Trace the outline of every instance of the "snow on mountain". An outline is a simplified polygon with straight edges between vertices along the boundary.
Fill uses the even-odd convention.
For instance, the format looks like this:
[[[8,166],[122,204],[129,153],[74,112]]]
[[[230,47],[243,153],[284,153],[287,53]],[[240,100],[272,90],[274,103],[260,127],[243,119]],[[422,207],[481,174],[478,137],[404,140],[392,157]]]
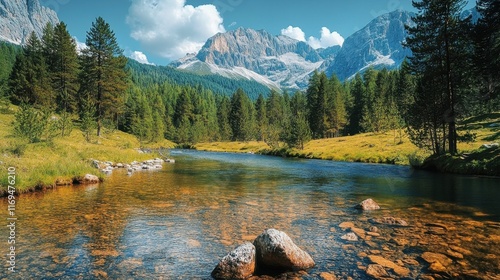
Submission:
[[[49,22],[55,25],[59,22],[56,12],[46,7],[42,6],[38,0],[0,0],[0,40],[7,41],[16,44],[23,44],[32,32],[33,30],[40,38],[46,24]]]
[[[229,77],[251,79],[258,81],[273,88],[303,89],[307,88],[310,76],[315,70],[326,71],[328,75],[335,74],[342,80],[350,78],[357,73],[365,70],[370,67],[379,68],[386,67],[391,69],[399,66],[407,55],[411,54],[410,50],[403,47],[402,43],[407,35],[405,25],[412,24],[411,13],[399,10],[381,16],[375,19],[366,26],[346,39],[342,47],[338,46],[325,49],[314,49],[306,43],[282,35],[274,36],[263,30],[258,31],[250,29],[240,28],[236,30],[218,34],[208,40],[201,50],[195,54],[189,54],[185,57],[172,63],[171,66],[200,74],[214,73]]]
[[[321,66],[323,59],[320,54],[306,43],[284,36],[274,36],[263,30],[256,31],[251,29],[240,28],[233,31],[218,34],[208,40],[202,49],[196,54],[190,54],[180,60],[173,62],[171,66],[200,74],[214,73],[229,77],[252,79],[263,83],[273,88],[285,88],[300,89],[307,85],[310,74]]]
[[[366,26],[346,39],[342,48],[338,53],[330,67],[325,69],[328,75],[335,74],[342,80],[349,78],[357,73],[365,70],[370,67],[379,68],[385,67],[391,69],[398,67],[407,56],[411,55],[411,51],[401,46],[408,35],[404,25],[410,25],[413,23],[411,19],[412,14],[408,12],[400,10],[383,15],[375,19]]]

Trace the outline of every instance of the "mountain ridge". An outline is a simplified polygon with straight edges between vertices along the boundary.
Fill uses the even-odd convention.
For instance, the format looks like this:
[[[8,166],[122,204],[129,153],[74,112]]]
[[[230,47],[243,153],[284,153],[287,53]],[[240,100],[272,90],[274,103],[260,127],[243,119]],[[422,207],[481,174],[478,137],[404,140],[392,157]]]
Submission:
[[[202,48],[198,53],[192,54],[171,63],[172,67],[200,74],[219,74],[227,77],[253,79],[273,88],[296,89],[302,90],[307,88],[310,75],[317,70],[326,72],[330,75],[335,73],[342,81],[371,66],[376,67],[386,67],[392,69],[398,67],[411,52],[403,47],[402,43],[406,37],[405,24],[411,24],[412,13],[400,9],[377,17],[363,28],[347,38],[342,46],[335,46],[325,49],[314,49],[305,42],[296,40],[283,35],[273,35],[264,30],[255,30],[248,28],[241,28],[223,33],[219,33],[208,39]]]

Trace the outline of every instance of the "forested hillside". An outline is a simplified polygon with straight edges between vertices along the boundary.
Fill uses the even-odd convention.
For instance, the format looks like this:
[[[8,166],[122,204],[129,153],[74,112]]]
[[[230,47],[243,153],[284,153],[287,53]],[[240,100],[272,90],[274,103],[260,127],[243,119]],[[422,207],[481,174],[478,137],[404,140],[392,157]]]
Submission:
[[[270,90],[269,88],[259,83],[252,80],[240,79],[232,79],[217,75],[198,75],[180,70],[167,66],[156,66],[141,64],[134,60],[129,60],[127,65],[130,70],[134,84],[141,86],[146,86],[154,84],[159,84],[166,82],[173,84],[187,86],[200,86],[213,92],[228,96],[232,95],[238,88],[242,88],[248,95],[251,99],[255,100],[259,94],[263,94],[267,96]]]
[[[467,131],[457,131],[457,123],[468,117],[500,110],[499,83],[494,73],[499,73],[499,6],[496,1],[484,0],[479,2],[478,10],[482,17],[477,23],[462,17],[464,1],[438,2],[427,0],[415,4],[419,11],[412,20],[417,24],[407,29],[409,36],[406,45],[414,54],[397,70],[375,70],[371,68],[349,81],[341,82],[335,75],[329,76],[322,72],[314,73],[305,92],[282,93],[268,89],[254,82],[228,79],[218,76],[199,76],[178,71],[171,68],[146,65],[125,59],[110,26],[100,17],[92,25],[86,37],[87,48],[78,53],[75,44],[63,22],[55,26],[48,25],[41,39],[33,34],[21,51],[6,44],[1,45],[0,51],[5,54],[0,61],[6,66],[1,68],[2,95],[21,107],[14,126],[17,135],[27,138],[30,142],[47,141],[54,137],[67,135],[76,123],[91,142],[94,135],[99,136],[107,130],[119,129],[136,135],[141,143],[156,142],[166,138],[182,144],[216,141],[264,141],[274,148],[293,147],[300,148],[311,139],[319,139],[370,132],[377,134],[395,130],[397,142],[401,142],[407,133],[414,144],[435,154],[457,153],[457,141],[474,141],[474,135]],[[12,63],[13,71],[8,73]]]

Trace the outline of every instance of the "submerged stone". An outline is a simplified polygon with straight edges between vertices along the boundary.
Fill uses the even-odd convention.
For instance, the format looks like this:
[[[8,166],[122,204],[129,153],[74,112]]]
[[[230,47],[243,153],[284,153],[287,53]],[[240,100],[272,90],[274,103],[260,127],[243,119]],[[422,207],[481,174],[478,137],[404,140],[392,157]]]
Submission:
[[[238,247],[223,258],[212,272],[212,277],[216,279],[245,279],[253,275],[255,271],[256,265],[256,251],[255,246],[251,243],[248,242]]]
[[[366,211],[379,210],[380,208],[380,206],[372,199],[370,198],[363,201],[357,205],[356,206],[357,209],[362,209],[360,210]]]

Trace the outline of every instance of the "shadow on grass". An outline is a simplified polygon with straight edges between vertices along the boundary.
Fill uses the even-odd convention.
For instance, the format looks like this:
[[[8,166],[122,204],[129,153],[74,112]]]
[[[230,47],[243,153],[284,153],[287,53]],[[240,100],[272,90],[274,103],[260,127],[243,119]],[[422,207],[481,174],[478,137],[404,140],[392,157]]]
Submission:
[[[500,117],[500,112],[493,112],[495,113],[491,113],[477,116],[469,118],[465,120],[460,123],[462,125],[480,124],[487,125],[499,121]]]
[[[494,141],[500,139],[500,131],[495,132],[497,133],[491,135],[484,138],[482,138],[486,141]]]

